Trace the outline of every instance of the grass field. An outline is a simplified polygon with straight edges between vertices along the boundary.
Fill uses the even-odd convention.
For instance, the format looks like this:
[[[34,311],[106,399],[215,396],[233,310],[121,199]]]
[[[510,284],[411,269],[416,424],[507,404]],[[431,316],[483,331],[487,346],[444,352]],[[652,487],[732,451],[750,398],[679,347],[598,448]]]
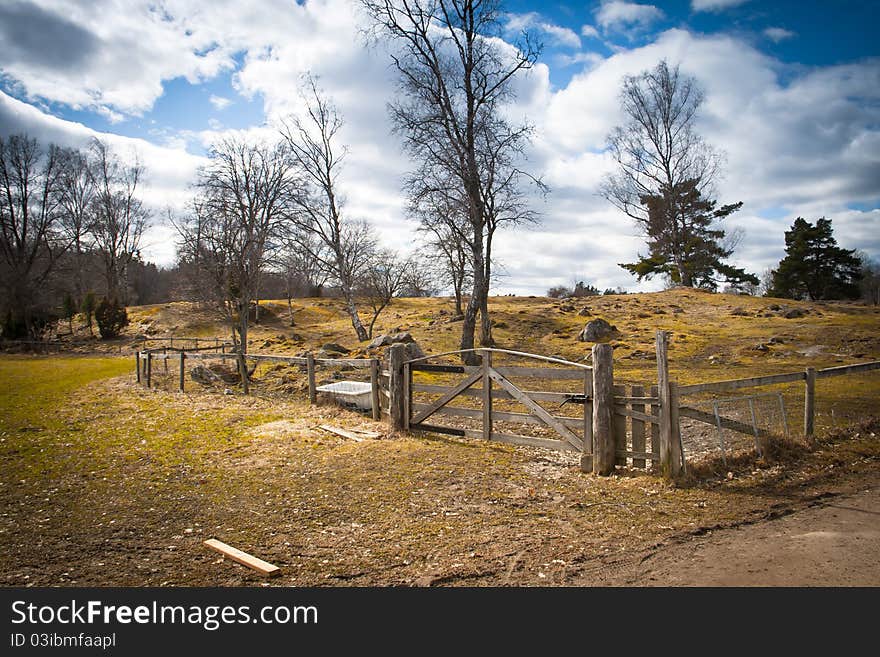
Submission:
[[[217,538],[281,566],[282,576],[269,581],[277,585],[552,585],[589,582],[626,560],[694,534],[786,512],[831,493],[857,490],[876,474],[880,447],[877,422],[848,423],[877,414],[880,373],[822,381],[819,387],[821,442],[812,450],[799,443],[781,444],[763,460],[743,456],[722,469],[717,462],[706,463],[676,486],[634,471],[604,479],[581,473],[572,455],[428,435],[392,435],[387,426],[332,406],[309,407],[302,393],[243,396],[189,385],[187,394],[137,387],[131,357],[4,355],[0,361],[0,581],[8,585],[256,585],[262,578],[200,546],[203,539]],[[499,345],[581,359],[589,347],[573,339],[588,318],[576,314],[584,306],[618,326],[614,365],[621,378],[651,382],[654,362],[629,355],[651,349],[655,327],[673,331],[672,369],[680,381],[689,382],[784,371],[878,358],[878,314],[871,308],[843,305],[809,306],[803,318],[761,317],[774,301],[679,292],[589,300],[568,310],[548,299],[493,298]],[[256,331],[254,351],[296,353],[334,340],[356,348],[336,301],[316,300],[297,313],[297,326],[288,327],[280,304]],[[460,324],[447,322],[448,300],[422,299],[394,302],[383,329],[409,329],[427,351],[453,349]],[[198,324],[206,335],[221,335],[209,317],[191,311],[193,325],[185,324],[186,305],[171,304],[153,309],[132,309],[134,335],[147,315],[157,333],[188,334]],[[382,439],[352,442],[317,429],[323,423],[376,430]],[[775,335],[783,340],[764,352],[752,349]],[[830,408],[839,427],[831,431]]]

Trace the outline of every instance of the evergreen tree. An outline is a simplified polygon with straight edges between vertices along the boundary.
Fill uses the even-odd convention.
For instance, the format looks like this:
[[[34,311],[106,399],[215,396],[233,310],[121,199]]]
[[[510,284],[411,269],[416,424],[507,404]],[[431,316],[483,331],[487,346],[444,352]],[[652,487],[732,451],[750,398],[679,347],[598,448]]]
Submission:
[[[642,195],[639,200],[646,210],[647,220],[644,225],[649,252],[648,256],[640,256],[638,262],[619,265],[642,280],[658,274],[667,275],[674,284],[716,290],[719,280],[738,286],[748,284],[759,285],[757,276],[723,262],[734,250],[724,244],[725,231],[717,227],[718,223],[741,207],[743,202],[725,205],[716,209],[717,201],[704,198],[694,178],[663,188],[662,193]]]
[[[772,284],[767,294],[775,297],[816,300],[841,299],[856,299],[860,296],[859,282],[862,276],[861,261],[854,251],[838,247],[833,235],[831,220],[823,217],[817,220],[815,225],[799,217],[785,234],[786,254],[772,274]]]

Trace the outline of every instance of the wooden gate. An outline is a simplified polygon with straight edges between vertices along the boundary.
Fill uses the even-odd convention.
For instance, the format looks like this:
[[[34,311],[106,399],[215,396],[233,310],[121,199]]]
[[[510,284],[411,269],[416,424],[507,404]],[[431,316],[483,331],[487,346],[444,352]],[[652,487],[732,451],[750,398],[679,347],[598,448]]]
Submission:
[[[406,428],[560,450],[591,453],[592,429],[592,367],[554,358],[499,349],[477,349],[482,361],[479,366],[454,365],[429,363],[440,356],[432,356],[404,362],[405,407],[404,414]],[[493,360],[512,358],[542,361],[543,368],[506,365],[495,366]],[[444,424],[426,421],[437,417],[448,418]],[[444,356],[463,353],[453,352]]]

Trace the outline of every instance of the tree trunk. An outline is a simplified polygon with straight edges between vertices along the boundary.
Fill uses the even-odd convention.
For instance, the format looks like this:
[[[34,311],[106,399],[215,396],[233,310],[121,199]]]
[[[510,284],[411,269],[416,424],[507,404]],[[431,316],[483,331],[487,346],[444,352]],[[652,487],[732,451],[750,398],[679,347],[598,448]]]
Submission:
[[[358,340],[362,342],[368,340],[368,333],[360,318],[349,286],[343,284],[343,293],[345,301],[346,310],[350,317],[352,325],[358,337]]]
[[[480,342],[481,346],[488,347],[494,346],[494,340],[491,334],[491,323],[488,308],[488,285],[486,285],[481,295],[480,308],[481,323]]]

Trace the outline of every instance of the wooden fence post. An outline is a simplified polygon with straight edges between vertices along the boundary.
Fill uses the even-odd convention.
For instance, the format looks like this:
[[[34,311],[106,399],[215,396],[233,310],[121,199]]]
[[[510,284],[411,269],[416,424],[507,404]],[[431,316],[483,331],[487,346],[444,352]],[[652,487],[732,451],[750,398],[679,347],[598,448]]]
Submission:
[[[656,348],[658,379],[658,393],[660,408],[660,453],[661,469],[665,477],[671,478],[678,474],[680,465],[680,458],[675,458],[680,452],[678,447],[679,437],[678,423],[677,392],[673,393],[674,385],[669,381],[668,360],[668,333],[664,331],[657,331],[655,344]]]
[[[379,359],[373,358],[370,362],[371,395],[372,415],[372,419],[377,421],[381,419],[381,414],[379,378]]]
[[[612,347],[607,344],[595,344],[592,349],[593,373],[593,472],[602,475],[609,475],[615,470],[615,448],[613,432],[613,368]]]
[[[141,384],[141,352],[137,350],[136,355],[136,382]]]
[[[482,360],[482,397],[483,429],[483,439],[487,441],[491,440],[492,428],[493,423],[492,418],[492,380],[489,375],[490,368],[492,367],[492,352],[485,350],[481,350]]]
[[[592,370],[584,370],[584,411],[583,442],[580,466],[582,472],[592,472],[593,468],[593,456],[594,452],[593,437],[593,406],[592,399],[593,395],[592,376]]]
[[[308,392],[310,404],[315,405],[317,401],[315,377],[315,363],[313,354],[309,351],[306,356],[307,364]]]
[[[632,430],[632,452],[646,452],[645,426],[645,422],[640,419],[632,418],[631,424]],[[634,384],[631,389],[631,393],[633,397],[640,397],[644,395],[644,388]],[[643,458],[634,458],[632,464],[634,468],[646,468],[646,460]],[[631,407],[633,411],[644,413],[646,405],[642,404],[633,403]]]
[[[185,352],[181,351],[179,355],[179,392],[185,392]]]
[[[151,386],[151,380],[152,358],[152,352],[147,351],[146,370],[146,387],[149,389]]]
[[[406,358],[406,347],[402,344],[392,344],[388,350],[388,365],[390,376],[389,386],[390,398],[390,413],[393,430],[405,430],[405,403],[406,385],[404,369],[404,365]]]
[[[804,436],[811,439],[814,435],[815,395],[816,370],[813,367],[808,367],[805,372],[805,391],[804,414]]]
[[[626,404],[617,404],[615,403],[613,407],[612,425],[615,447],[615,464],[623,466],[627,465],[627,457],[619,455],[618,453],[627,451],[627,420],[626,416],[622,414],[626,409]],[[626,385],[614,385],[612,389],[615,396],[626,396]]]

